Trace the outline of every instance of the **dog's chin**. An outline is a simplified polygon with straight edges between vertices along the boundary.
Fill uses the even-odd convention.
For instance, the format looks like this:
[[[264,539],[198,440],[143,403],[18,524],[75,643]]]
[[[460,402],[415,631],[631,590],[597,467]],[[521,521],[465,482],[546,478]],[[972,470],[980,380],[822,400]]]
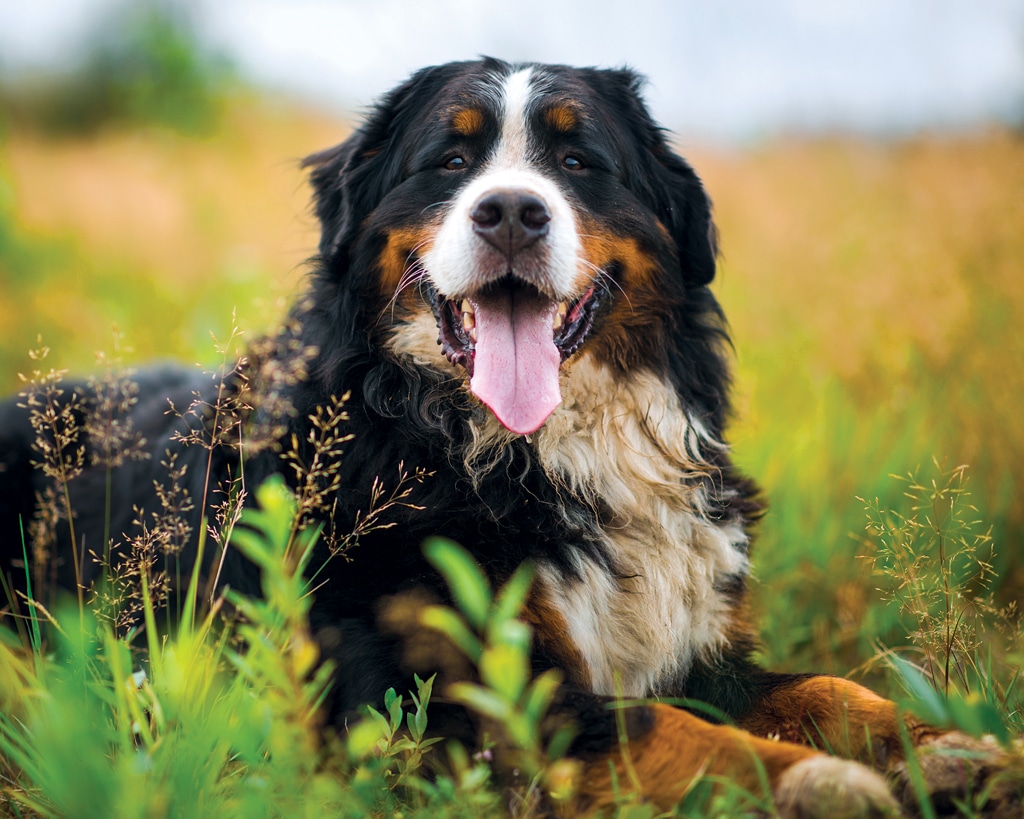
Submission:
[[[558,300],[542,293],[536,287],[509,276],[476,292],[449,298],[435,290],[432,299],[442,351],[449,361],[465,369],[470,379],[470,389],[494,414],[505,427],[514,433],[526,435],[538,430],[561,402],[559,377],[561,365],[582,348],[592,328],[598,301],[597,290],[593,285],[576,299]]]

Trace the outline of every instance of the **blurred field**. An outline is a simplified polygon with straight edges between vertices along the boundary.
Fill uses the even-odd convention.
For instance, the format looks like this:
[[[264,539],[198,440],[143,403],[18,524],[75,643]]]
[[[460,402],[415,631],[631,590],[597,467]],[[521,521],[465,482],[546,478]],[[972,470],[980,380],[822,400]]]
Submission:
[[[935,475],[932,458],[949,468],[968,464],[972,501],[995,538],[998,599],[1004,604],[1022,597],[1021,552],[1024,510],[1018,499],[1024,443],[1024,336],[1018,323],[1024,311],[1024,143],[1018,135],[997,131],[958,137],[924,137],[900,143],[872,143],[852,140],[784,141],[739,156],[697,152],[693,157],[715,199],[725,255],[718,289],[732,323],[737,354],[738,415],[732,438],[739,462],[763,483],[771,505],[757,550],[762,622],[769,662],[775,667],[816,668],[844,673],[872,653],[873,639],[901,645],[905,635],[891,607],[878,606],[880,579],[869,577],[864,536],[864,499],[900,508],[903,488],[889,473]]]
[[[168,130],[107,130],[77,139],[48,136],[12,125],[0,146],[0,222],[10,234],[0,233],[0,320],[5,328],[0,347],[4,386],[15,386],[15,372],[39,333],[60,355],[61,362],[75,370],[90,367],[95,350],[110,349],[112,325],[123,331],[138,360],[170,355],[201,359],[211,356],[210,331],[222,335],[230,329],[232,308],[238,307],[240,324],[250,329],[265,328],[279,318],[301,279],[302,265],[315,249],[316,234],[298,164],[304,155],[342,139],[348,127],[315,113],[244,96],[231,101],[217,128],[194,138]]]
[[[1024,140],[1004,131],[883,144],[851,140],[783,140],[744,152],[683,148],[703,176],[715,200],[724,256],[717,289],[731,318],[737,355],[737,412],[732,437],[739,463],[762,483],[771,505],[757,548],[758,601],[767,658],[774,667],[846,672],[872,657],[876,638],[897,646],[905,640],[894,610],[882,604],[864,555],[864,498],[898,503],[903,489],[887,475],[929,466],[933,456],[951,466],[969,463],[974,502],[995,536],[1001,600],[1016,599],[1024,589],[1020,465],[1024,458],[1024,332]],[[204,362],[215,358],[209,334],[226,335],[235,307],[240,325],[256,331],[270,325],[301,286],[302,263],[313,251],[316,236],[297,159],[343,138],[348,127],[316,113],[263,99],[233,101],[217,129],[202,137],[185,137],[162,130],[104,130],[86,138],[47,137],[10,123],[0,142],[0,381],[12,391],[39,333],[52,349],[55,364],[87,371],[97,350],[110,350],[112,325],[124,333],[133,360],[171,356]]]

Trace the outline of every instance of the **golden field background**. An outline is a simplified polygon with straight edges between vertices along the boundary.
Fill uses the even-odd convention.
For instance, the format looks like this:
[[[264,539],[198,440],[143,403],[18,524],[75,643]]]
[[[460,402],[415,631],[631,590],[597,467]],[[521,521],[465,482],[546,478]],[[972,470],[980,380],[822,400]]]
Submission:
[[[766,658],[774,667],[846,672],[873,657],[878,642],[898,646],[907,633],[893,608],[883,603],[866,559],[864,499],[899,504],[903,488],[888,475],[968,463],[973,504],[995,539],[998,596],[1005,603],[1024,592],[1024,508],[1018,499],[1024,444],[1024,195],[1024,138],[1005,129],[881,142],[850,138],[780,139],[743,150],[680,146],[704,179],[715,203],[723,254],[716,288],[731,322],[736,351],[736,416],[731,437],[739,463],[762,483],[771,508],[758,540],[756,603],[764,634]],[[57,137],[10,120],[0,138],[0,376],[5,391],[15,391],[39,335],[52,350],[50,363],[77,372],[90,370],[97,350],[111,351],[112,326],[123,333],[130,363],[166,356],[207,363],[216,359],[210,334],[225,339],[233,321],[254,333],[271,326],[302,286],[303,263],[314,251],[316,235],[298,159],[342,139],[350,126],[325,115],[264,97],[238,96],[211,130],[191,137],[160,128],[108,127],[87,135]]]

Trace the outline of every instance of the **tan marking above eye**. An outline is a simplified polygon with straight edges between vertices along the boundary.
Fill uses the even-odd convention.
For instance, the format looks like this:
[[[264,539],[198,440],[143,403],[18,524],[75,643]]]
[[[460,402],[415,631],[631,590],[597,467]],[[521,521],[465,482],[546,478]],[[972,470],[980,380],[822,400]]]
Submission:
[[[554,130],[561,133],[566,133],[573,130],[579,121],[576,113],[571,107],[564,105],[557,105],[548,109],[545,113],[545,120],[549,126]]]
[[[484,128],[484,115],[479,109],[471,108],[467,108],[459,111],[455,114],[452,120],[452,126],[456,132],[465,137],[470,137],[479,133]]]

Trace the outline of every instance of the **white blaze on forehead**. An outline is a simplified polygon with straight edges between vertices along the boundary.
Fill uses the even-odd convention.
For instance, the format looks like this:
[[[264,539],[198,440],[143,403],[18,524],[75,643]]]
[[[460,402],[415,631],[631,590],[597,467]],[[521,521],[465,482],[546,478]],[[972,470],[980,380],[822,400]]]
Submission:
[[[528,165],[530,152],[528,125],[529,108],[534,94],[532,68],[526,68],[515,72],[504,79],[500,92],[501,116],[502,116],[500,141],[494,157],[494,164],[498,167],[524,167]]]

